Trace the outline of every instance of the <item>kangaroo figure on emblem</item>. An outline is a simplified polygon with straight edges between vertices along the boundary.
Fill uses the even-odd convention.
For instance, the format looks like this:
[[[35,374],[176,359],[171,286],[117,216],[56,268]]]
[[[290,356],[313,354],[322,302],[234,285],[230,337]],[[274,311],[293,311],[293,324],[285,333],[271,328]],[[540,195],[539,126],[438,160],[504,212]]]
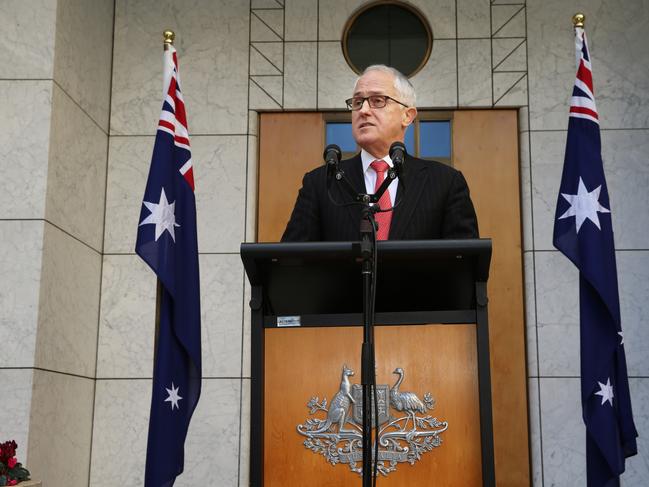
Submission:
[[[345,432],[352,432],[344,428],[348,411],[351,404],[355,402],[351,394],[351,385],[349,381],[349,377],[354,375],[354,371],[343,365],[341,377],[341,381],[339,389],[332,399],[327,414],[327,418],[323,424],[316,430],[311,431],[310,433],[321,433],[326,431],[330,428],[332,424],[338,424],[338,433]]]

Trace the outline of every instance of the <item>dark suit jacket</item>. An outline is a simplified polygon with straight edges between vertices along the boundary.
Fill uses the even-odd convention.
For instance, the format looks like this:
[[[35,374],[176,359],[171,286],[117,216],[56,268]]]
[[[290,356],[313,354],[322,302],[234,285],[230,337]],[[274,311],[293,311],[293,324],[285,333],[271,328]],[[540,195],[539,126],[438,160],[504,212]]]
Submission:
[[[478,238],[477,220],[467,184],[461,172],[439,162],[421,160],[407,155],[404,163],[405,173],[400,176],[396,202],[401,201],[394,211],[389,234],[389,240],[404,240],[454,238]],[[326,184],[326,166],[321,166],[305,174],[293,211],[281,241],[356,241],[360,239],[360,207],[356,205],[344,207],[335,206],[328,198]],[[350,159],[341,161],[340,166],[353,187],[360,192],[366,192],[360,154]],[[331,191],[333,199],[338,202],[349,202],[353,200],[334,180]]]

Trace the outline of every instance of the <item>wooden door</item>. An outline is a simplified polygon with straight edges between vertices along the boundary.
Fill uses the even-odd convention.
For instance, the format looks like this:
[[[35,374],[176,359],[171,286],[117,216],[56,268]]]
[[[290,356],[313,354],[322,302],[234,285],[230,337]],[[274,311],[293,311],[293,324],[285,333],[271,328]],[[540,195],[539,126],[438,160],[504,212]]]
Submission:
[[[523,299],[522,249],[521,245],[517,115],[516,110],[468,110],[453,112],[452,137],[453,164],[466,176],[477,213],[481,236],[493,239],[493,253],[489,285],[489,318],[496,482],[499,487],[518,487],[530,484],[529,465],[526,373]],[[257,241],[279,241],[291,212],[305,172],[321,164],[324,144],[324,118],[320,113],[270,113],[260,115],[259,132],[259,183]],[[381,484],[396,486],[387,477]]]

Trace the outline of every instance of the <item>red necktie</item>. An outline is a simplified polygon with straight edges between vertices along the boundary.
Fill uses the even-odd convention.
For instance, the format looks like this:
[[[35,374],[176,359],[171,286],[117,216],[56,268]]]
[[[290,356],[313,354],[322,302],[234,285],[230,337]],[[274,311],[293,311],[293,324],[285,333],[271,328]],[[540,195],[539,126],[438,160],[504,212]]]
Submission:
[[[392,216],[392,211],[375,213],[375,219],[378,224],[377,239],[380,240],[387,240],[388,238]],[[383,182],[385,178],[385,174],[389,167],[389,165],[384,160],[375,160],[370,165],[377,175],[374,191],[376,193]],[[380,208],[383,210],[388,209],[392,207],[389,190],[386,190],[381,196],[378,203]]]

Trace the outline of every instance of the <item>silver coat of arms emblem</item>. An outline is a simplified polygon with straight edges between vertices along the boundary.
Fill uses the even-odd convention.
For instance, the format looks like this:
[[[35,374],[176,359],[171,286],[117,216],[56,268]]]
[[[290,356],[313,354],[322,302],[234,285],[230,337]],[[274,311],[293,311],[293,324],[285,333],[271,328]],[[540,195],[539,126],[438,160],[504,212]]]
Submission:
[[[437,419],[428,413],[434,408],[435,402],[431,394],[427,391],[421,399],[416,393],[400,390],[405,376],[403,368],[396,368],[393,373],[398,376],[394,385],[390,387],[386,384],[377,385],[374,391],[376,398],[376,408],[372,398],[372,425],[376,415],[379,425],[378,432],[374,432],[379,444],[378,458],[372,458],[377,464],[378,471],[385,476],[396,469],[398,464],[407,462],[413,465],[426,453],[443,444],[441,435],[448,427],[448,423]],[[326,396],[321,400],[316,396],[311,398],[306,405],[311,415],[304,423],[297,426],[297,432],[305,437],[304,446],[314,452],[323,455],[331,465],[348,464],[352,471],[362,474],[362,385],[350,383],[350,377],[354,375],[354,371],[343,365],[339,389],[328,404]]]

